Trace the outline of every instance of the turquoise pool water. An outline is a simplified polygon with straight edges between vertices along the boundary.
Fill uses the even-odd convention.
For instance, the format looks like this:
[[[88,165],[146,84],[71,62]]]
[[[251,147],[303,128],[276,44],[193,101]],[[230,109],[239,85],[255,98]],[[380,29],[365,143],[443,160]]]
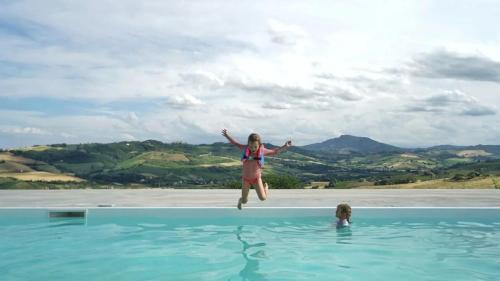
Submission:
[[[358,209],[354,208],[351,228],[335,229],[332,209],[245,209],[241,211],[234,209],[137,209],[97,208],[88,210],[86,218],[49,218],[45,209],[0,209],[0,280],[206,280],[450,280],[500,280],[500,209]]]

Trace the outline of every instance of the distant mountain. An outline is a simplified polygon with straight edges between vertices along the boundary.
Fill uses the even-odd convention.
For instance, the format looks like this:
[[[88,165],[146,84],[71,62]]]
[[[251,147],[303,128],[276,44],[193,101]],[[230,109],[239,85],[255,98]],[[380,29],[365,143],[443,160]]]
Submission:
[[[349,135],[341,135],[340,137],[327,140],[323,142],[302,146],[303,150],[304,149],[315,151],[330,151],[336,153],[345,154],[349,154],[353,152],[361,153],[366,154],[372,153],[391,152],[401,152],[405,151],[405,149],[390,145],[378,142],[366,137],[360,137]]]

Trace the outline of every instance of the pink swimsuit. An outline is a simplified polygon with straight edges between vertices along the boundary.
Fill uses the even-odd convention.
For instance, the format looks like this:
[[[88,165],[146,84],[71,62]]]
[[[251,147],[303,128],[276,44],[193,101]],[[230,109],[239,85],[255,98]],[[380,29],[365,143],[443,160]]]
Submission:
[[[262,169],[259,164],[259,160],[247,160],[243,162],[243,164],[242,177],[245,183],[249,185],[256,184],[260,178]],[[278,153],[278,148],[272,149],[268,149],[264,147],[264,148],[263,152],[264,156],[270,155],[274,155]],[[234,141],[235,142],[230,142],[235,145],[240,149],[243,150],[247,147],[246,146]]]

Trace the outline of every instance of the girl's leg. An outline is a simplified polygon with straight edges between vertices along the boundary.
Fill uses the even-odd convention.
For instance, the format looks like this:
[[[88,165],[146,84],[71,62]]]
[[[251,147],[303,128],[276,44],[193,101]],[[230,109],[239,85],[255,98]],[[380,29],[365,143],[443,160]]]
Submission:
[[[268,187],[266,182],[264,185],[260,176],[257,181],[257,185],[256,190],[258,196],[261,201],[263,201],[267,199],[268,191]]]
[[[243,204],[247,203],[248,199],[249,192],[251,185],[243,181],[242,188],[242,194],[241,199],[242,197],[242,202]]]
[[[250,184],[248,184],[243,178],[242,180],[242,194],[240,198],[239,197],[238,205],[238,209],[241,209],[241,205],[244,204],[246,204],[248,201],[248,196],[250,188]]]

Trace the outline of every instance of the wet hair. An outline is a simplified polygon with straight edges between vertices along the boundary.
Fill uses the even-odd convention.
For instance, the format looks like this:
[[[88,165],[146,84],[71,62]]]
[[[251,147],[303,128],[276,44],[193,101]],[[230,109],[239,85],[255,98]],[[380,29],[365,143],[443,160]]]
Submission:
[[[350,219],[352,211],[350,206],[346,203],[342,203],[337,205],[336,215],[338,218],[340,212],[341,213],[346,213],[347,217],[347,221],[350,223],[351,223]]]
[[[257,141],[259,144],[260,145],[262,144],[260,135],[257,134],[257,133],[253,133],[248,136],[248,143],[249,145],[252,141],[253,142]]]

